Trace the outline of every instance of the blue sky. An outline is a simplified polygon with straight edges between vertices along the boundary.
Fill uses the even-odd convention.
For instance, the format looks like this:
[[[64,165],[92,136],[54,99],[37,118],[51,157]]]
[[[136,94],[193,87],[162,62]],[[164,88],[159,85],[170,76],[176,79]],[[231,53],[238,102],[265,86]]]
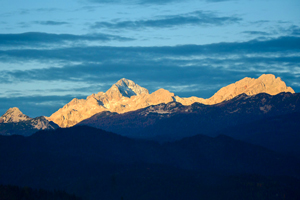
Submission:
[[[157,0],[50,0],[39,1],[33,0],[1,0],[0,17],[0,116],[10,107],[17,106],[26,114],[32,117],[43,115],[48,116],[75,97],[84,98],[90,94],[105,91],[114,83],[124,77],[132,80],[152,92],[163,87],[181,97],[195,96],[207,98],[211,96],[222,87],[246,77],[256,78],[264,73],[271,73],[278,76],[296,91],[300,93],[300,1],[296,0]]]

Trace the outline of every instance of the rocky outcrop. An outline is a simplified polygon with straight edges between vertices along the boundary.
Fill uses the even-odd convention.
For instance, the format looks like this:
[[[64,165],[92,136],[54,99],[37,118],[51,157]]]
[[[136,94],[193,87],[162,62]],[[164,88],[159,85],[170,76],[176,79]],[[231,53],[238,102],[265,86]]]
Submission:
[[[52,122],[47,120],[45,117],[41,116],[42,117],[31,118],[24,114],[16,107],[15,107],[13,108],[8,109],[6,113],[0,117],[0,135],[18,135],[29,136],[38,131],[39,130],[55,129],[59,126]]]
[[[196,102],[208,105],[216,104],[233,98],[243,93],[249,95],[253,95],[261,93],[266,93],[271,95],[275,95],[282,92],[289,92],[294,93],[294,90],[286,85],[280,78],[276,78],[271,74],[261,76],[257,79],[251,78],[245,78],[241,80],[222,88],[210,98],[206,99],[195,97],[185,98],[181,98],[166,90],[160,89],[150,94],[147,89],[142,87],[130,80],[123,78],[113,85],[110,89],[105,92],[100,92],[89,96],[85,99],[74,99],[49,117],[46,119],[53,121],[61,127],[70,127],[75,125],[81,121],[90,117],[99,112],[107,111],[119,113],[123,113],[136,110],[142,108],[153,105],[175,101],[185,105],[190,105]]]
[[[20,108],[14,107],[13,108],[9,108],[6,112],[5,114],[0,117],[0,123],[6,123],[17,122],[29,120],[32,119],[28,116],[23,114],[19,109]]]

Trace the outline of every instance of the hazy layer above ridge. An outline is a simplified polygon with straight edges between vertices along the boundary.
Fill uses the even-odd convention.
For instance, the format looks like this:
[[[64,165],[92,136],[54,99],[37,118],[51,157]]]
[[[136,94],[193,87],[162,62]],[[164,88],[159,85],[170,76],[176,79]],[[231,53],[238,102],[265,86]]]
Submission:
[[[181,98],[164,89],[160,89],[150,94],[147,89],[142,87],[130,80],[123,78],[113,85],[110,89],[105,92],[100,92],[89,96],[85,99],[74,99],[49,117],[46,119],[53,121],[61,127],[69,127],[75,125],[81,121],[90,117],[97,113],[104,111],[123,113],[146,107],[152,105],[156,105],[162,103],[167,103],[172,101],[176,101],[184,105],[190,105],[196,102],[209,105],[216,104],[226,100],[229,100],[243,93],[249,95],[253,95],[261,93],[266,93],[271,95],[275,95],[282,92],[289,92],[294,93],[294,90],[290,87],[286,86],[285,82],[271,74],[264,74],[257,79],[247,77],[241,80],[222,88],[210,98],[206,99],[195,97],[185,98]]]

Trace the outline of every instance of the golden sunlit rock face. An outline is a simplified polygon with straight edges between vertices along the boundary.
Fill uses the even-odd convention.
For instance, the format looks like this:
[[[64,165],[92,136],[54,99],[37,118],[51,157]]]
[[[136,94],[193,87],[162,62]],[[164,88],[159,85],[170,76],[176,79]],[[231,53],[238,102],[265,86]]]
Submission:
[[[294,93],[294,91],[291,87],[287,87],[285,83],[279,78],[275,78],[275,76],[271,74],[266,75],[264,74],[257,79],[251,78],[245,78],[241,80],[222,88],[210,98],[206,99],[195,97],[185,98],[181,98],[164,89],[160,89],[150,94],[149,94],[148,90],[136,84],[132,81],[124,78],[120,80],[104,93],[103,91],[89,96],[85,99],[74,99],[49,117],[46,119],[53,121],[61,127],[70,127],[75,125],[81,121],[90,117],[99,112],[106,111],[121,113],[132,111],[152,105],[156,105],[162,103],[168,103],[174,101],[176,101],[184,105],[190,105],[196,102],[209,105],[216,104],[226,100],[229,100],[243,93],[250,95],[255,95],[261,93],[267,93],[271,95],[275,95],[282,92],[289,92]]]
[[[266,93],[271,95],[275,95],[282,92],[286,92],[295,93],[291,87],[287,87],[285,83],[279,77],[275,79],[275,76],[271,74],[264,74],[256,79],[247,77],[241,80],[222,88],[218,91],[211,97],[208,99],[196,98],[198,97],[184,98],[176,97],[176,100],[184,105],[190,105],[196,102],[202,103],[207,105],[211,105],[219,103],[223,101],[229,100],[243,93],[250,95],[255,95],[261,93]]]
[[[167,103],[173,100],[174,93],[170,93],[169,91],[162,89],[157,90],[151,94],[149,94],[148,90],[134,83],[133,81],[123,78],[115,84],[108,90],[105,93],[101,92],[89,96],[85,99],[74,99],[49,117],[46,119],[53,121],[61,127],[69,127],[75,125],[81,121],[90,117],[97,113],[104,111],[108,111],[113,112],[122,113],[135,110],[146,107],[150,105],[154,105],[162,103]]]

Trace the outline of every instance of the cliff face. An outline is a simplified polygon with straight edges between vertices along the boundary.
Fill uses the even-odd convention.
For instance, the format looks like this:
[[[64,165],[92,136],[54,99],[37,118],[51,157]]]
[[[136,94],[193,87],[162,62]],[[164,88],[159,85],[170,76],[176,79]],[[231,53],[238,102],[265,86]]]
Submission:
[[[123,113],[146,107],[152,105],[156,105],[162,103],[168,103],[174,101],[178,102],[184,105],[190,105],[196,102],[209,105],[216,104],[226,100],[229,100],[243,93],[249,95],[253,95],[261,93],[266,93],[271,95],[275,95],[282,92],[289,92],[294,93],[294,90],[286,85],[280,78],[275,78],[274,75],[269,74],[260,76],[258,79],[250,78],[245,78],[241,80],[222,88],[210,98],[206,99],[195,97],[185,98],[181,98],[166,90],[160,89],[150,94],[147,89],[140,86],[130,80],[124,78],[120,80],[104,93],[103,91],[89,96],[85,99],[74,99],[49,117],[46,119],[53,121],[61,127],[70,127],[75,125],[81,121],[90,117],[97,113],[104,111]]]

